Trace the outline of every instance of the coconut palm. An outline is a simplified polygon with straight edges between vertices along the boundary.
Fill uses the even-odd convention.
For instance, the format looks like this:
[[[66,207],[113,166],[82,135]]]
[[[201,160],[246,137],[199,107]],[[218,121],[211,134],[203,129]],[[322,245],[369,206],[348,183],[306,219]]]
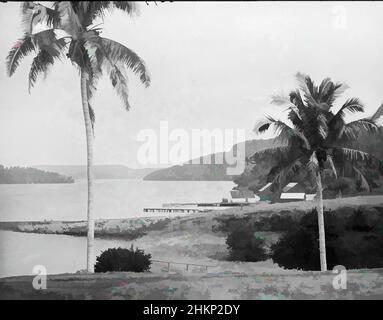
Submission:
[[[350,98],[334,113],[334,101],[348,88],[344,84],[335,83],[328,78],[324,79],[320,85],[316,86],[309,76],[299,73],[295,76],[299,83],[299,88],[293,91],[287,97],[279,95],[272,97],[272,103],[281,106],[286,106],[288,122],[268,117],[257,124],[255,131],[261,133],[273,127],[277,135],[275,147],[260,151],[251,156],[251,160],[256,162],[257,157],[267,154],[278,159],[277,163],[269,172],[268,179],[281,187],[291,178],[304,170],[309,176],[317,191],[316,199],[317,203],[319,238],[320,264],[322,272],[327,270],[323,205],[323,188],[322,181],[325,171],[330,170],[337,179],[338,175],[337,169],[347,163],[351,166],[355,173],[367,188],[368,186],[367,180],[358,164],[365,160],[374,161],[373,157],[365,152],[347,147],[350,141],[356,140],[360,132],[364,131],[371,132],[377,130],[377,126],[371,118],[365,118],[346,123],[345,118],[346,112],[353,113],[359,113],[364,111],[364,107],[358,98]]]
[[[93,195],[93,147],[95,114],[90,103],[96,89],[98,80],[104,71],[109,78],[116,92],[121,98],[126,111],[130,108],[128,96],[127,75],[127,68],[137,75],[145,86],[149,86],[150,80],[144,61],[135,53],[120,43],[100,36],[102,29],[95,24],[109,9],[118,9],[132,15],[136,12],[136,5],[128,1],[87,1],[73,2],[61,1],[54,3],[49,7],[31,2],[23,2],[21,6],[22,21],[24,28],[24,34],[11,49],[6,60],[8,75],[12,76],[23,58],[31,53],[35,54],[28,77],[29,83],[29,90],[31,90],[40,74],[46,74],[49,68],[57,61],[63,58],[68,58],[79,71],[83,114],[86,128],[87,158],[88,197],[87,210],[87,272],[94,272],[94,254],[93,250],[94,236]],[[36,25],[44,27],[44,31],[34,32]],[[59,37],[60,32],[63,36]]]

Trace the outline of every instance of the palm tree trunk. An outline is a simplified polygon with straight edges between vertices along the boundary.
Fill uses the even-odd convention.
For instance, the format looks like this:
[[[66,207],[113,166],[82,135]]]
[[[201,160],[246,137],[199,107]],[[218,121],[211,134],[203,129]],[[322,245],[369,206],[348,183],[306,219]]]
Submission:
[[[321,172],[319,171],[317,175],[317,199],[318,203],[317,208],[318,219],[319,239],[320,262],[321,267],[321,271],[327,271],[326,247],[325,242],[325,237],[324,218],[323,197],[322,190],[322,185]]]
[[[85,71],[81,71],[81,89],[82,103],[85,125],[86,132],[87,154],[87,183],[88,191],[87,214],[87,270],[90,274],[94,272],[94,228],[93,205],[93,130],[89,110],[87,91],[87,75]]]

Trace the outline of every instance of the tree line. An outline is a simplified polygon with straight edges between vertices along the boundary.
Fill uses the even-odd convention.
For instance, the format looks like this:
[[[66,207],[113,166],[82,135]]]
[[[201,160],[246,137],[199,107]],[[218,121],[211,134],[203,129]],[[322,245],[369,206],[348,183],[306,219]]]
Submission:
[[[74,183],[74,179],[71,177],[64,176],[57,173],[53,172],[44,171],[33,168],[27,167],[5,167],[2,165],[0,165],[0,184],[18,184],[41,183]]]

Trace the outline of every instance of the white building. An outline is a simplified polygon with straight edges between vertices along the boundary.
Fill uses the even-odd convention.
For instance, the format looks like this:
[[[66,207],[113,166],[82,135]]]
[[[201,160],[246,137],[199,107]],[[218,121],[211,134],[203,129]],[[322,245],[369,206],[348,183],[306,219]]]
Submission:
[[[249,190],[231,190],[230,192],[231,198],[231,202],[234,203],[255,203],[259,201],[261,199],[256,195],[255,195],[253,191]]]

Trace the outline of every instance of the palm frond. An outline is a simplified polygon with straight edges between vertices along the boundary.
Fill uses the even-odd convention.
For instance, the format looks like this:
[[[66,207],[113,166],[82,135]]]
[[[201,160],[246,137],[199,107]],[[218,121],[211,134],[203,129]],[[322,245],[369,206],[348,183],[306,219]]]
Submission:
[[[116,91],[118,95],[121,99],[127,111],[130,109],[129,98],[129,92],[127,82],[128,82],[128,78],[125,71],[125,64],[121,61],[116,60],[111,57],[105,47],[97,43],[98,49],[101,53],[99,60],[106,69],[110,79],[113,87]]]
[[[135,13],[138,13],[138,8],[135,2],[129,1],[113,1],[113,5],[118,9],[123,11],[131,15]]]
[[[343,129],[340,133],[340,137],[343,135],[347,137],[348,139],[353,140],[357,138],[359,133],[362,132],[367,132],[372,133],[376,132],[380,129],[379,128],[376,123],[372,120],[368,119],[361,119],[350,122],[344,125]]]
[[[287,152],[289,149],[289,147],[287,146],[276,146],[274,147],[267,148],[265,149],[259,150],[253,153],[249,158],[251,161],[255,161],[255,158],[259,156],[268,155],[274,156],[278,154]]]
[[[367,119],[363,119],[355,121],[349,124],[345,124],[345,120],[344,119],[346,110],[352,113],[360,112],[364,112],[364,107],[360,101],[356,98],[351,98],[346,101],[336,114],[332,116],[332,117],[328,123],[332,137],[338,139],[345,137],[352,140],[357,138],[358,134],[361,130],[370,131],[374,125],[373,121]]]
[[[37,4],[29,1],[30,2],[23,2],[21,5],[21,9],[22,23],[25,33],[29,34],[33,34],[33,27],[40,23],[44,23],[47,27],[52,28],[59,28],[61,23],[60,16],[58,11],[47,7],[41,4]]]
[[[337,84],[333,84],[332,88],[328,94],[326,98],[327,105],[328,104],[332,106],[335,100],[339,98],[349,87],[347,84],[343,83],[335,83]]]
[[[28,78],[29,82],[29,91],[30,93],[32,88],[33,88],[36,81],[39,73],[43,73],[46,74],[48,70],[49,66],[53,65],[54,63],[54,57],[45,50],[40,50],[40,51],[34,59],[32,63]]]
[[[253,132],[257,134],[257,133],[261,133],[265,132],[270,128],[271,124],[270,122],[264,119],[258,121],[254,127]]]
[[[299,130],[295,128],[291,127],[283,121],[274,119],[270,115],[264,120],[259,121],[253,130],[260,133],[267,131],[272,125],[274,127],[274,131],[277,136],[276,141],[283,143],[287,143],[292,137],[296,137],[300,139],[303,143],[305,148],[309,150],[311,147],[309,141],[305,135]]]
[[[358,176],[361,180],[362,185],[361,183],[362,188],[368,191],[369,192],[371,192],[371,188],[367,180],[363,174],[361,170],[354,166],[352,166],[352,167],[357,174]]]
[[[47,74],[49,67],[53,65],[55,60],[60,58],[62,54],[62,50],[66,45],[65,39],[60,39],[55,42],[55,46],[49,48],[45,47],[42,48],[34,59],[31,66],[28,78],[29,82],[29,94],[37,81],[37,76],[41,73]]]
[[[330,90],[332,83],[331,78],[327,77],[328,78],[323,79],[318,89],[319,99],[321,102],[323,98],[323,97],[327,95]]]
[[[271,178],[271,182],[280,185],[284,184],[286,181],[296,175],[299,170],[303,167],[302,159],[299,157],[290,162],[286,165],[280,164],[272,168],[269,174],[269,178]]]
[[[332,171],[336,179],[338,178],[337,169],[336,171],[335,165],[333,159],[334,158],[330,155],[327,155],[327,160],[329,161],[331,168]]]
[[[29,93],[34,86],[37,79],[38,74],[43,73],[46,75],[49,68],[51,66],[54,64],[55,59],[60,59],[63,54],[63,50],[67,44],[64,38],[57,39],[53,30],[48,30],[41,32],[32,37],[40,50],[36,57],[34,59],[32,63],[28,79],[29,79]]]
[[[128,100],[129,94],[127,82],[127,78],[124,75],[122,70],[118,67],[116,66],[115,65],[109,73],[110,79],[114,88],[121,99],[127,111],[128,110],[130,109],[129,98]]]
[[[341,96],[348,87],[346,84],[340,83],[335,83],[329,78],[325,78],[322,82],[319,88],[319,96],[318,101],[325,104],[326,105],[330,108],[332,107],[335,100]]]
[[[335,115],[334,117],[342,118],[345,116],[345,112],[348,111],[352,113],[363,112],[364,112],[364,107],[363,105],[358,98],[351,98],[347,100]]]
[[[109,60],[111,60],[113,64],[124,63],[128,69],[129,69],[134,73],[139,76],[142,83],[147,87],[150,85],[150,78],[145,62],[134,52],[123,45],[115,41],[108,39],[104,38],[100,38],[102,47]]]
[[[52,50],[56,50],[54,51],[60,50],[62,49],[61,45],[58,49],[56,45],[65,44],[65,40],[63,37],[60,43],[56,43],[58,41],[56,37],[55,30],[53,29],[48,29],[32,35],[31,34],[31,38],[34,44],[41,49]]]
[[[319,168],[319,162],[315,150],[311,155],[307,163],[307,167],[312,176],[315,177],[318,172]]]
[[[13,46],[9,52],[7,57],[6,60],[6,65],[8,76],[11,77],[14,73],[19,65],[22,59],[28,55],[30,53],[35,50],[35,47],[30,36],[26,34],[23,38],[18,40]]]
[[[300,90],[303,92],[305,105],[308,107],[315,107],[323,109],[328,109],[329,107],[328,105],[324,103],[324,104],[319,101],[319,97],[318,88],[314,83],[309,76],[300,72],[296,73],[296,78],[300,86]]]
[[[135,2],[125,1],[83,1],[80,3],[82,14],[82,24],[85,28],[92,24],[96,18],[104,18],[106,12],[111,10],[117,9],[121,10],[127,13],[131,16],[134,14],[138,14],[139,12],[138,8]]]
[[[75,39],[77,39],[79,32],[82,28],[82,26],[78,16],[74,9],[72,1],[56,1],[54,4],[54,10],[58,13],[60,20],[60,28],[62,29],[70,35]]]
[[[299,110],[299,108],[294,105],[289,108],[288,118],[294,126],[296,128],[301,132],[304,132],[304,118],[305,116],[303,112],[303,116],[301,110]]]
[[[289,96],[282,94],[275,94],[271,96],[271,104],[278,105],[276,106],[290,105],[291,103]]]
[[[329,130],[327,118],[325,114],[324,113],[320,113],[316,118],[318,123],[317,128],[319,135],[324,139],[326,139],[329,133]]]
[[[338,147],[333,149],[337,150],[335,151],[339,151],[344,155],[345,155],[348,160],[353,160],[351,161],[358,160],[363,160],[363,161],[371,158],[371,156],[370,154],[359,150],[343,147]]]

